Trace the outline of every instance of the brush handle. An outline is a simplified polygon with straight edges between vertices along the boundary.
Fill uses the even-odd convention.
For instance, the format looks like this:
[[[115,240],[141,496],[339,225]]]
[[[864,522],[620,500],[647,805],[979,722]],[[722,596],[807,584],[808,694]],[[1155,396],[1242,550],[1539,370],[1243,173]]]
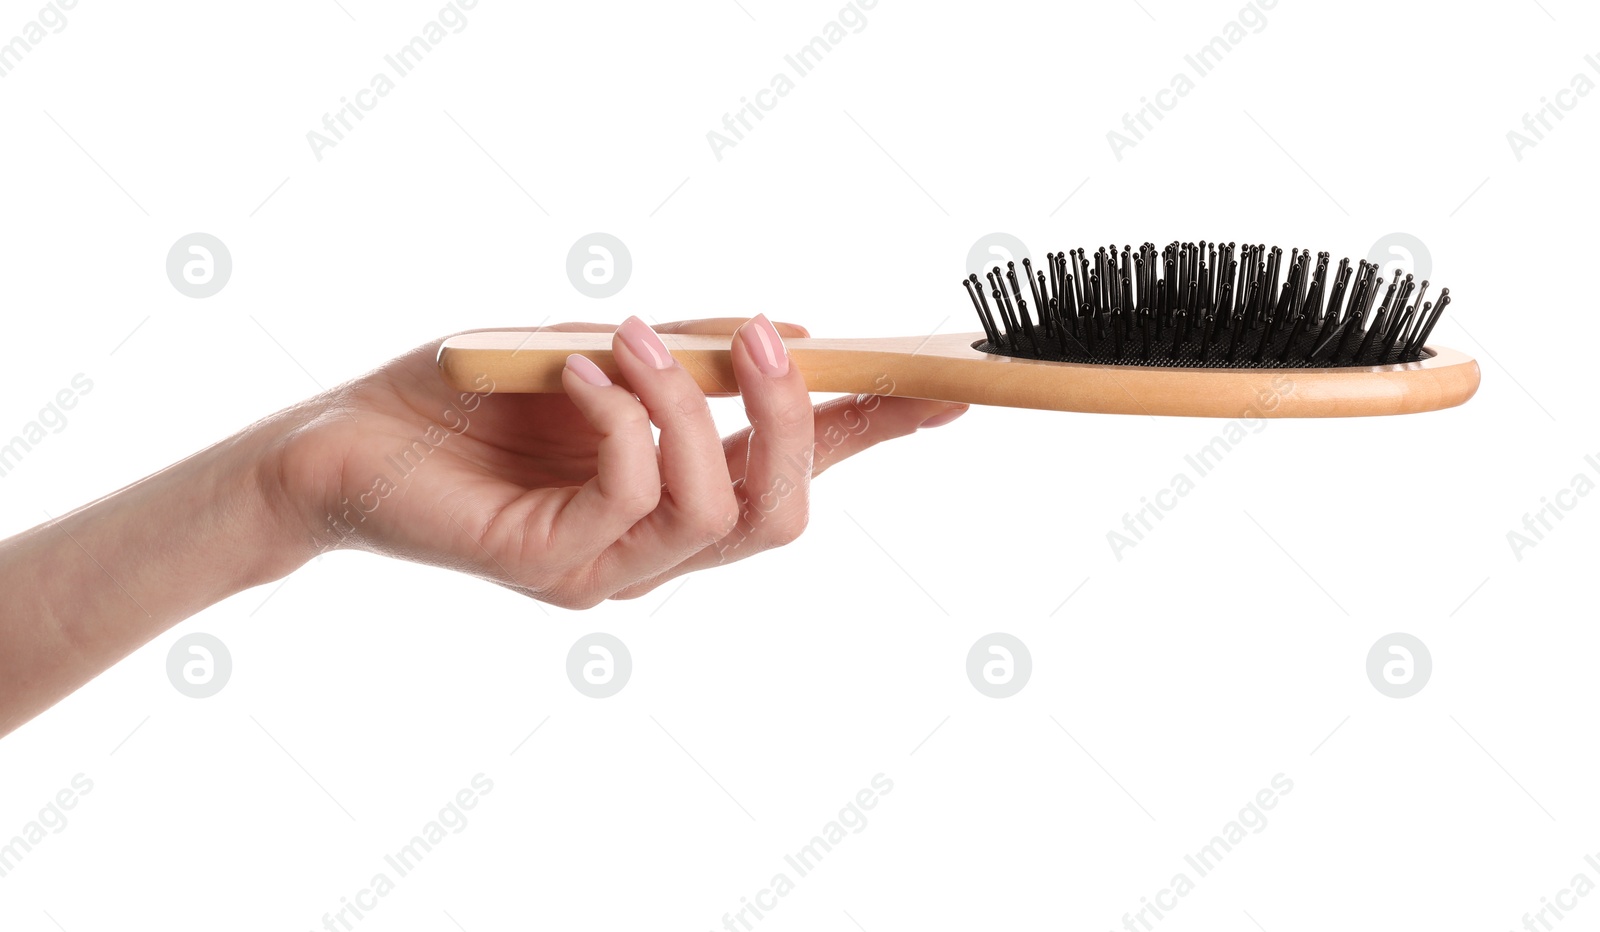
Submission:
[[[482,375],[493,381],[496,391],[519,393],[563,393],[561,374],[567,356],[576,352],[589,358],[616,383],[627,386],[613,359],[611,333],[549,332],[487,332],[451,337],[440,350],[440,367],[448,383],[464,390]],[[805,375],[808,390],[821,393],[861,393],[911,395],[901,383],[917,384],[929,373],[916,354],[922,338],[852,339],[791,338],[784,341],[792,361]],[[739,391],[732,364],[730,335],[658,334],[675,359],[707,394],[735,394]],[[960,343],[963,349],[980,334]]]
[[[809,391],[824,393],[863,393],[935,399],[975,404],[1100,413],[1220,417],[1330,417],[1412,413],[1459,405],[1471,397],[1479,383],[1479,370],[1474,360],[1450,349],[1433,348],[1435,355],[1417,362],[1377,367],[1318,369],[1192,369],[1062,363],[987,355],[972,348],[982,333],[893,338],[798,338],[785,340],[792,362],[803,372]],[[568,354],[585,354],[615,382],[626,385],[612,360],[612,334],[545,331],[485,331],[449,337],[441,347],[438,360],[443,379],[457,390],[550,394],[563,391],[561,375]],[[731,336],[660,334],[673,356],[707,394],[737,393],[730,352]]]

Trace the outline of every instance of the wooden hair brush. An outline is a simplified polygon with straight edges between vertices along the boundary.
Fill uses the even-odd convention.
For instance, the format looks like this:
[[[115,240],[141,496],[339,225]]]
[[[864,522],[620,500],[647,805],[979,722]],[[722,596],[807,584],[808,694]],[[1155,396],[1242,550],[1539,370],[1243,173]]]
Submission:
[[[1435,302],[1424,301],[1429,283],[1396,271],[1386,286],[1377,263],[1329,265],[1329,254],[1295,249],[1288,258],[1276,247],[1174,242],[1161,251],[1152,245],[1047,254],[1048,276],[1023,258],[1020,278],[1014,262],[988,271],[987,293],[977,274],[963,281],[983,332],[915,337],[787,340],[785,345],[811,391],[892,395],[991,405],[1098,413],[1226,417],[1335,417],[1418,413],[1463,404],[1479,387],[1479,367],[1472,357],[1425,342],[1451,299],[1444,288]],[[561,392],[561,369],[572,352],[587,356],[615,381],[622,381],[611,357],[610,333],[481,331],[446,339],[437,359],[445,381],[462,391]],[[736,392],[728,336],[661,334],[672,354],[707,393]]]

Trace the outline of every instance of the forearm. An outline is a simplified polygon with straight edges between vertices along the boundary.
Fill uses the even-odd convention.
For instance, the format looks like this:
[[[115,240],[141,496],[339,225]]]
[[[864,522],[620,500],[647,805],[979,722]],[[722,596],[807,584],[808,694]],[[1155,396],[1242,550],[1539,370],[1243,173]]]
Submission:
[[[278,489],[276,446],[283,427],[277,420],[265,422],[103,498],[0,543],[0,725],[0,735],[10,732],[182,619],[237,592],[285,576],[311,555],[309,541],[282,512]]]

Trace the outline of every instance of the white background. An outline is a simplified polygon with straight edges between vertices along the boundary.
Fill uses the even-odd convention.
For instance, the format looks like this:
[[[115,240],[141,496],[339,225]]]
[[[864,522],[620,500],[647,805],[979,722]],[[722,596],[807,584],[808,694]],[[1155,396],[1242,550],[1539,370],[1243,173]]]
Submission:
[[[0,83],[5,367],[0,433],[9,438],[79,372],[94,382],[68,420],[0,481],[0,529],[11,534],[105,493],[433,336],[479,326],[766,313],[830,336],[975,331],[959,279],[974,241],[1003,230],[1035,250],[1203,238],[1307,247],[1357,259],[1395,230],[1419,237],[1455,300],[1432,338],[1481,360],[1483,389],[1465,408],[1399,419],[1275,422],[1247,438],[1135,548],[1114,557],[1106,533],[1170,481],[1222,423],[986,409],[850,461],[818,482],[810,531],[792,547],[582,614],[546,608],[469,577],[341,552],[190,619],[0,743],[0,841],[20,829],[79,772],[94,782],[69,819],[0,881],[0,925],[9,930],[317,928],[480,771],[495,783],[460,834],[450,835],[357,929],[718,928],[879,772],[895,788],[758,929],[1118,928],[1280,772],[1294,789],[1158,929],[1509,929],[1570,885],[1600,844],[1595,784],[1592,572],[1600,496],[1588,496],[1519,561],[1506,536],[1600,455],[1594,417],[1593,170],[1600,101],[1590,94],[1519,160],[1506,134],[1584,71],[1600,20],[1575,0],[1519,0],[1484,9],[1433,4],[1281,2],[1135,146],[1115,156],[1106,136],[1241,11],[1238,2],[916,4],[885,0],[720,161],[706,136],[840,12],[838,2],[483,3],[341,143],[316,160],[305,136],[438,12],[438,3],[313,0],[246,6],[180,0],[157,7],[85,0]],[[631,647],[634,678],[614,699],[584,698],[563,674],[567,648],[590,631],[611,631]],[[984,698],[965,678],[967,648],[989,631],[1010,631],[1031,648],[1033,679],[1012,699]],[[233,280],[205,301],[180,296],[164,275],[168,247],[194,230],[220,236],[234,255]],[[1393,630],[1416,634],[1432,649],[1433,679],[1409,700],[1381,696],[1364,672],[1369,647]],[[565,277],[567,248],[596,229],[628,243],[634,277],[615,298],[583,298]],[[172,642],[200,630],[227,642],[235,670],[217,697],[184,698],[164,672]],[[38,0],[3,0],[0,42],[38,14]],[[1587,896],[1556,928],[1593,927],[1600,896]],[[738,427],[737,402],[718,402],[719,422]]]

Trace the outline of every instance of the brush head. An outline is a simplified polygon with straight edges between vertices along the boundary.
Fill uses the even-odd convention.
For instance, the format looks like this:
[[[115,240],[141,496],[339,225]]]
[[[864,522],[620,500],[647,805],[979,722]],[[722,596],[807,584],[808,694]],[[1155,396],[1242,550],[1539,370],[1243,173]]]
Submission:
[[[1436,302],[1425,300],[1429,283],[1398,271],[1385,283],[1378,265],[1363,260],[1353,269],[1346,258],[1330,271],[1330,253],[1293,249],[1286,260],[1282,248],[1200,242],[1117,250],[1115,246],[1047,254],[1043,270],[1035,271],[1029,259],[991,268],[983,282],[976,273],[963,282],[987,337],[976,349],[995,355],[1079,363],[1197,368],[1315,368],[1368,367],[1413,362],[1431,355],[1424,344],[1451,298],[1442,288]]]

